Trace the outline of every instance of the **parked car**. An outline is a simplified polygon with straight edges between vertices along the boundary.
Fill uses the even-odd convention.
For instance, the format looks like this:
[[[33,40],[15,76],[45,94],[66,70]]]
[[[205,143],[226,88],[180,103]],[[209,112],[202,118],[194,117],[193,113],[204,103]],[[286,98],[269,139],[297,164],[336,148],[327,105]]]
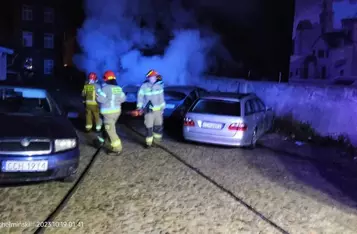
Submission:
[[[125,86],[123,87],[123,91],[126,95],[126,100],[123,104],[122,102],[122,116],[127,117],[131,116],[131,112],[135,110],[136,110],[137,102],[137,94],[139,90],[140,86],[132,85],[128,85],[130,86]]]
[[[183,120],[185,114],[190,107],[193,103],[195,101],[199,98],[208,93],[208,91],[202,88],[195,86],[169,86],[165,87],[164,94],[165,101],[166,103],[166,107],[164,113],[164,118],[173,117],[177,119]]]
[[[0,183],[38,181],[58,179],[62,181],[69,182],[75,180],[80,156],[78,137],[74,128],[68,117],[74,114],[64,111],[48,93],[46,90],[41,89],[17,87],[5,86],[0,86],[0,121],[2,125],[0,129],[0,160],[1,164],[0,177]]]
[[[183,136],[185,140],[207,143],[234,146],[249,146],[254,148],[258,139],[272,127],[274,115],[272,108],[268,108],[261,99],[254,94],[220,93],[210,93],[196,101],[189,110],[184,119]]]

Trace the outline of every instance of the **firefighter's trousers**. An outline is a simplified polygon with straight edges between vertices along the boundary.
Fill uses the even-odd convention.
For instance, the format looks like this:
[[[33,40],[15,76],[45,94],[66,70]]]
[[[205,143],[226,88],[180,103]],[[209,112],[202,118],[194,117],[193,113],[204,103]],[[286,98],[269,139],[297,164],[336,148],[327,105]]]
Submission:
[[[103,114],[104,128],[105,126],[104,130],[105,132],[101,135],[103,136],[98,136],[98,140],[103,143],[104,143],[106,137],[108,137],[110,142],[111,149],[110,150],[114,152],[121,152],[122,150],[122,144],[120,139],[117,133],[116,126],[116,124],[119,118],[121,113],[119,112],[120,113],[107,114]]]
[[[93,127],[93,118],[96,126],[95,127],[97,131],[100,131],[102,127],[102,121],[100,115],[99,106],[94,104],[87,104],[86,107],[86,125],[85,127],[87,131],[90,131]]]
[[[144,124],[147,130],[146,141],[146,145],[151,146],[154,140],[159,142],[162,138],[163,126],[163,112],[164,111],[161,110],[157,111],[153,111],[145,114],[144,119]]]

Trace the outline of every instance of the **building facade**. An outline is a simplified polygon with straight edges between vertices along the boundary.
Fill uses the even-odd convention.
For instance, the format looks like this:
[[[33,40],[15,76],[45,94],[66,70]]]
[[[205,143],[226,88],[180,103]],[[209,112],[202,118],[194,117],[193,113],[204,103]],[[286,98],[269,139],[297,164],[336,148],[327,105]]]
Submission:
[[[295,34],[293,54],[290,60],[290,79],[305,80],[323,80],[331,81],[341,79],[353,79],[357,80],[357,49],[356,45],[357,39],[357,18],[342,19],[342,28],[334,28],[334,23],[333,0],[322,0],[319,24],[313,24],[308,20],[303,20],[298,23]]]
[[[62,54],[64,37],[65,23],[62,12],[63,6],[60,0],[47,1],[43,0],[32,1],[28,0],[13,0],[7,7],[2,9],[4,15],[1,17],[6,17],[7,21],[7,25],[1,25],[2,36],[0,39],[0,43],[9,48],[13,49],[14,53],[13,56],[8,58],[8,69],[14,71],[20,72],[24,65],[25,61],[32,61],[31,67],[35,72],[37,79],[54,77],[56,73],[56,69],[63,67],[63,58]]]

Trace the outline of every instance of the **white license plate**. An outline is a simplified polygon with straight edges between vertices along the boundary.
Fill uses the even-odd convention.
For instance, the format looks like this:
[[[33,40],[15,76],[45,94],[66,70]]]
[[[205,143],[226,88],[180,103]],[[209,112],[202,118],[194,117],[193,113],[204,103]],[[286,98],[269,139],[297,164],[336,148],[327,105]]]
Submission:
[[[170,109],[176,108],[175,107],[175,105],[173,104],[166,104],[165,108]]]
[[[46,160],[37,160],[33,161],[29,160],[30,161],[4,161],[2,164],[3,171],[8,172],[30,172],[47,171],[48,169],[48,161]]]
[[[203,128],[219,129],[223,128],[222,127],[222,124],[212,123],[207,122],[203,122],[202,125]]]

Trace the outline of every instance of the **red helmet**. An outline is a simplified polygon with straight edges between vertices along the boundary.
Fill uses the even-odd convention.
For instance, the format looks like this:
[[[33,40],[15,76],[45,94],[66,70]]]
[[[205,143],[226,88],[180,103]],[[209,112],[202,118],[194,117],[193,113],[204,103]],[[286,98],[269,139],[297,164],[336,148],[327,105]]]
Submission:
[[[108,70],[108,72],[107,70],[104,74],[103,80],[105,81],[114,80],[116,79],[115,75],[113,71]]]
[[[149,78],[155,76],[159,76],[159,73],[156,71],[152,69],[146,74],[146,78]]]
[[[91,81],[97,81],[97,77],[96,73],[92,72],[90,72],[88,76],[88,79]]]

